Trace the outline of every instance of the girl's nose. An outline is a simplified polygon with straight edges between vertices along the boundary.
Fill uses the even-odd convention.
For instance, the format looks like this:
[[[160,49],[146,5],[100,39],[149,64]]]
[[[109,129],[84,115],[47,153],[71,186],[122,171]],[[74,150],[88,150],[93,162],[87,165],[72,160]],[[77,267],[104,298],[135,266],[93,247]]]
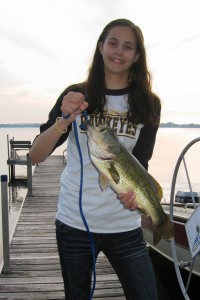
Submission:
[[[123,47],[119,45],[119,47],[118,45],[115,49],[115,53],[120,54],[124,53],[123,52]]]

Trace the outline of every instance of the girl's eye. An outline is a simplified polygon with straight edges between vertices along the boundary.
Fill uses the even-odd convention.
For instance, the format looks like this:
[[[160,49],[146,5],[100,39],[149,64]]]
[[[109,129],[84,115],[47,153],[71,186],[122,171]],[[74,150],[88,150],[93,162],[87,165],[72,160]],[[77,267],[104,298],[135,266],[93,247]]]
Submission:
[[[132,47],[128,45],[125,45],[124,48],[128,50],[132,50]]]
[[[112,46],[115,46],[116,44],[116,42],[112,41],[108,43]]]

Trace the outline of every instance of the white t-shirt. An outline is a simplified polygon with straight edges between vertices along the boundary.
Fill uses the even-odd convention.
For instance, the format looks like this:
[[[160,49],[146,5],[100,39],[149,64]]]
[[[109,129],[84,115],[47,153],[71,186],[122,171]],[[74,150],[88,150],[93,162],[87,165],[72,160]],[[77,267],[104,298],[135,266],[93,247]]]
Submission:
[[[83,160],[82,204],[82,210],[87,223],[89,227],[90,232],[101,233],[112,233],[129,231],[140,227],[141,223],[141,214],[137,211],[132,211],[123,207],[123,205],[117,197],[117,194],[109,187],[104,191],[102,191],[99,182],[99,173],[90,160],[87,143],[87,137],[86,132],[80,129],[81,117],[77,115],[76,124],[78,131],[78,137],[81,149]],[[79,229],[86,230],[85,226],[80,213],[79,202],[80,176],[80,161],[77,146],[75,142],[74,126],[69,135],[67,142],[67,165],[61,176],[61,188],[59,197],[57,218],[64,223],[72,227]],[[127,101],[127,94],[125,95],[107,95],[107,99],[105,107],[105,121],[109,123],[110,127],[115,129],[120,139],[123,143],[131,152],[136,143],[143,125],[134,126],[126,123]],[[91,123],[98,126],[98,119],[96,115],[90,115],[89,118]]]

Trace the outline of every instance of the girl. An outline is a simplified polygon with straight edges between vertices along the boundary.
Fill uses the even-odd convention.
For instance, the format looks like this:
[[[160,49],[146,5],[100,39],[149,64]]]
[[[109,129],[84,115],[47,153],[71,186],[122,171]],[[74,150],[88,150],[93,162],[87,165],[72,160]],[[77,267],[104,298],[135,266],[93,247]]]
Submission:
[[[75,84],[67,88],[60,96],[50,112],[48,121],[40,127],[41,133],[35,140],[30,151],[30,157],[33,164],[43,161],[57,147],[68,139],[67,148],[67,165],[61,176],[61,184],[56,221],[56,235],[65,289],[65,299],[82,300],[89,299],[90,295],[93,259],[90,240],[79,210],[80,161],[75,140],[73,121],[77,123],[79,141],[83,158],[83,165],[84,169],[82,203],[85,218],[92,236],[94,245],[95,258],[102,250],[110,262],[119,278],[127,300],[157,300],[157,293],[154,272],[142,231],[141,226],[141,215],[137,208],[134,191],[117,195],[109,188],[102,192],[98,182],[99,174],[91,162],[88,151],[86,132],[78,126],[85,121],[82,112],[86,110],[88,117],[88,121],[96,126],[101,123],[106,122],[114,129],[124,144],[147,170],[149,161],[152,155],[160,119],[161,104],[159,98],[151,91],[151,79],[148,71],[143,36],[140,28],[127,19],[118,19],[109,23],[103,30],[97,42],[93,60],[89,69],[87,80],[79,84]]]

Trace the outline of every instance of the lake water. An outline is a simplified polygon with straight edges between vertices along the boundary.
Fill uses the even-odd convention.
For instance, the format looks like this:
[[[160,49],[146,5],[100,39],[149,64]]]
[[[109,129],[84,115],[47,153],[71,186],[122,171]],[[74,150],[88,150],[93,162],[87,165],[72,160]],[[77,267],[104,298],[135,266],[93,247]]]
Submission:
[[[170,199],[170,194],[172,178],[176,162],[182,150],[189,142],[195,138],[200,137],[200,128],[159,128],[153,156],[149,163],[149,173],[159,182],[163,189],[163,196],[167,203]],[[0,128],[0,139],[1,143],[0,150],[0,175],[9,175],[7,163],[8,154],[7,145],[7,139],[13,138],[16,140],[28,140],[33,141],[35,137],[39,132],[39,128]],[[26,187],[8,187],[9,205],[10,236],[12,236],[18,217],[21,205],[26,195],[27,191]],[[188,168],[193,190],[200,192],[199,182],[200,180],[199,176],[200,164],[200,143],[197,143],[189,150],[186,156],[186,161]],[[180,190],[185,191],[189,190],[185,173],[182,164],[177,178],[176,191]],[[1,204],[1,193],[0,195],[0,263],[2,259],[2,249]],[[17,166],[16,171],[16,175],[26,176],[26,166]],[[66,147],[66,143],[59,148],[51,155],[62,155],[64,150]]]

